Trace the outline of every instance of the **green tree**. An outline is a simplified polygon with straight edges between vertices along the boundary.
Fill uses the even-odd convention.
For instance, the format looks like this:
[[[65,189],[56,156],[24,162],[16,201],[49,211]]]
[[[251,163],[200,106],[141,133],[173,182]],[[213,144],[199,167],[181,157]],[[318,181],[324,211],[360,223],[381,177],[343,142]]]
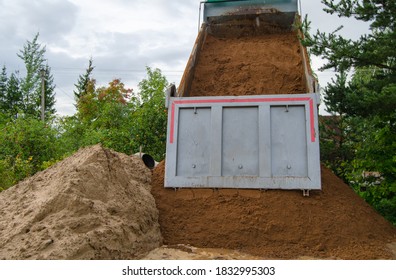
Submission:
[[[132,134],[133,120],[131,114],[134,109],[134,98],[131,96],[132,90],[127,88],[119,79],[115,79],[109,83],[107,87],[103,87],[95,88],[95,80],[90,78],[85,94],[80,96],[77,105],[77,112],[76,116],[67,118],[63,120],[63,124],[66,128],[62,138],[67,139],[66,142],[73,143],[72,146],[77,147],[85,146],[100,143],[119,152],[132,153],[134,147]]]
[[[135,105],[131,101],[132,89],[126,88],[124,84],[119,79],[115,79],[106,87],[101,87],[96,90],[97,98],[97,112],[95,120],[91,124],[91,128],[101,132],[100,138],[100,142],[105,146],[124,153],[131,154],[133,147],[133,141],[131,133],[133,123],[133,119],[130,117]]]
[[[143,146],[143,151],[153,156],[158,161],[164,159],[165,149],[166,151],[167,117],[167,111],[165,107],[165,88],[169,85],[165,76],[164,77],[159,69],[152,70],[150,67],[146,67],[147,77],[139,83],[139,91],[137,96],[138,108],[134,113],[135,126],[133,126],[135,142],[139,145]]]
[[[2,143],[0,147],[0,175],[4,181],[0,180],[0,190],[5,189],[15,184],[19,181],[41,170],[48,165],[47,162],[53,162],[62,157],[64,151],[59,144],[59,136],[58,132],[51,124],[43,123],[38,119],[32,116],[25,115],[14,119],[9,119],[2,127],[0,133],[0,143]]]
[[[21,117],[16,120],[13,120],[8,123],[0,135],[0,141],[2,144],[0,151],[0,158],[5,158],[10,157],[15,159],[19,157],[24,160],[31,158],[35,171],[39,170],[42,162],[54,159],[58,156],[56,143],[57,133],[50,125],[44,124],[38,119],[29,116],[27,117]]]
[[[75,84],[76,90],[74,91],[74,95],[77,102],[80,98],[80,97],[85,95],[89,93],[90,91],[90,85],[92,85],[93,80],[91,76],[93,71],[95,67],[93,65],[93,61],[92,56],[89,60],[88,67],[83,75],[79,75],[79,77],[77,83]]]
[[[22,59],[25,65],[27,75],[20,80],[20,86],[23,97],[24,113],[34,116],[40,116],[41,92],[41,70],[44,69],[46,81],[45,98],[48,102],[46,102],[45,111],[49,116],[55,112],[54,105],[54,91],[53,78],[50,72],[50,68],[45,63],[45,56],[46,48],[39,43],[38,42],[39,33],[37,33],[32,41],[27,41],[18,55],[18,57]]]
[[[370,22],[370,33],[362,35],[358,40],[347,39],[337,33],[342,27],[331,33],[326,33],[318,31],[312,36],[309,32],[309,23],[306,19],[303,29],[305,36],[302,43],[308,46],[311,53],[322,57],[327,61],[321,69],[328,69],[333,68],[340,73],[325,89],[325,103],[327,108],[342,119],[343,123],[339,128],[342,132],[344,142],[349,143],[353,153],[352,157],[342,159],[337,168],[344,175],[344,179],[354,187],[356,191],[392,222],[396,222],[396,160],[395,156],[396,146],[396,111],[396,66],[395,62],[396,54],[396,33],[395,28],[396,2],[392,0],[342,0],[338,1],[328,0],[323,0],[326,12],[343,17],[353,17],[358,20]],[[369,171],[379,174],[374,179],[363,175]],[[354,71],[349,82],[345,73],[350,70]]]
[[[55,96],[55,87],[53,75],[51,73],[51,68],[47,65],[43,68],[44,72],[44,88],[45,106],[45,110],[44,110],[46,118],[50,118],[52,116],[56,113],[55,105],[56,101]],[[40,98],[36,98],[36,104],[40,109],[41,111],[41,89],[40,92]],[[38,117],[42,114],[40,113],[41,114],[37,114],[37,118]]]
[[[365,91],[354,88],[344,104],[347,108],[349,114],[366,117],[375,115],[386,116],[392,112],[396,106],[396,77],[395,73],[396,69],[396,32],[395,28],[396,12],[396,2],[392,0],[373,0],[369,1],[343,0],[336,2],[332,0],[324,0],[323,2],[326,6],[325,11],[331,14],[336,14],[340,17],[353,17],[358,20],[370,22],[371,33],[362,35],[359,39],[355,40],[347,39],[337,33],[336,31],[343,27],[339,27],[335,32],[328,33],[318,31],[313,36],[309,32],[309,22],[306,20],[303,29],[305,36],[303,43],[309,47],[311,53],[322,57],[327,61],[321,69],[329,69],[333,68],[337,71],[341,72],[353,69],[376,70],[370,72],[371,76],[369,81],[365,85]]]
[[[14,117],[12,118],[17,118],[18,114],[22,109],[22,94],[19,83],[19,80],[16,74],[12,73],[7,83],[7,90],[4,107],[5,112],[10,116]]]
[[[5,102],[7,91],[7,82],[8,78],[7,75],[6,66],[4,65],[2,69],[2,71],[0,75],[0,110],[3,110],[5,106],[6,100]]]
[[[328,112],[330,112],[333,116],[325,117],[326,116],[321,117],[320,127],[321,135],[321,160],[334,170],[337,175],[344,179],[346,179],[345,171],[343,167],[352,160],[355,154],[355,148],[353,140],[355,134],[354,127],[351,125],[352,121],[349,115],[346,106],[346,100],[350,91],[348,85],[346,72],[342,71],[333,79],[331,81],[324,90],[324,103]]]

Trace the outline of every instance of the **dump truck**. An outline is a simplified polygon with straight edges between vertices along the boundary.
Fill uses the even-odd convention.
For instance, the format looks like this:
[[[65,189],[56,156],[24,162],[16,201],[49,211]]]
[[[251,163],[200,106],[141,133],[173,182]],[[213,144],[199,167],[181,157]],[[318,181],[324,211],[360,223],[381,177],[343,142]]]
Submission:
[[[318,126],[319,85],[312,74],[306,49],[299,40],[301,35],[296,27],[300,20],[297,0],[274,0],[216,1],[201,1],[203,20],[182,78],[178,88],[172,86],[167,93],[168,123],[164,187],[169,188],[227,188],[250,189],[301,189],[304,195],[308,195],[310,190],[321,190]]]

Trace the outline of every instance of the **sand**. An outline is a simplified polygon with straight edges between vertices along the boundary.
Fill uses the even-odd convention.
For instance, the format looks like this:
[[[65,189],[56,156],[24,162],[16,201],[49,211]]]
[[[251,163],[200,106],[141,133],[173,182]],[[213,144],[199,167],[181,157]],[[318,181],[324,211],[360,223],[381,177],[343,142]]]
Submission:
[[[0,259],[396,259],[396,229],[374,210],[328,169],[322,168],[323,191],[311,192],[310,197],[303,197],[301,191],[218,189],[182,189],[176,190],[163,188],[164,161],[152,172],[145,167],[140,159],[111,151],[97,145],[82,150],[52,167],[31,177],[0,194]]]
[[[165,245],[189,244],[201,248],[219,248],[238,251],[265,259],[299,259],[303,258],[322,259],[396,259],[394,247],[396,243],[396,228],[376,212],[348,186],[328,169],[322,166],[322,191],[311,192],[310,197],[303,197],[301,191],[292,191],[270,190],[266,191],[254,190],[221,189],[217,190],[209,189],[163,189],[164,161],[154,170],[152,182],[152,193],[155,198],[159,212],[159,220]]]
[[[230,96],[253,95],[280,94],[292,94],[307,93],[306,84],[304,75],[300,45],[296,32],[284,32],[286,33],[270,34],[247,37],[218,37],[211,35],[207,36],[198,59],[197,65],[195,70],[190,92],[190,96]]]
[[[0,259],[134,259],[139,258],[161,245],[162,239],[158,222],[158,211],[150,191],[151,171],[137,158],[114,152],[97,145],[82,150],[52,167],[31,177],[11,188],[0,193]]]

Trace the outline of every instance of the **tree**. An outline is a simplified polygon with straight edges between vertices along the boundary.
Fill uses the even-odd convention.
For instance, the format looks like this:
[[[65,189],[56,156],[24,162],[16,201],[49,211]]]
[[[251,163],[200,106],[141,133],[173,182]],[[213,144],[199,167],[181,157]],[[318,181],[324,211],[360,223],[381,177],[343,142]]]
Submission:
[[[129,104],[129,98],[132,91],[131,89],[127,89],[123,83],[119,79],[115,79],[109,83],[108,87],[95,88],[95,80],[91,79],[88,83],[85,94],[80,96],[78,104],[78,112],[80,119],[84,122],[90,123],[93,122],[103,115],[102,111],[107,104],[120,105],[125,106]],[[116,120],[110,120],[113,121],[118,121]]]
[[[346,72],[343,71],[336,75],[335,79],[332,79],[331,81],[324,90],[324,103],[328,112],[332,113],[332,116],[327,117],[323,116],[320,124],[321,136],[321,159],[330,167],[334,170],[337,175],[346,180],[344,169],[339,167],[354,158],[354,145],[350,141],[354,134],[350,123],[351,119],[348,115],[348,111],[346,107],[346,101],[349,91]]]
[[[166,77],[162,75],[161,71],[158,69],[153,70],[149,67],[146,67],[147,74],[147,78],[143,79],[139,84],[139,92],[137,96],[138,108],[134,113],[134,118],[136,122],[134,128],[134,137],[137,144],[142,145],[145,153],[149,153],[151,155],[158,161],[164,159],[166,147],[167,121],[167,111],[165,107],[165,90],[168,85]]]
[[[328,69],[333,68],[340,73],[325,89],[325,103],[328,109],[344,121],[339,128],[342,132],[344,142],[349,143],[353,153],[351,157],[342,159],[336,169],[341,170],[345,180],[361,195],[379,211],[390,220],[396,223],[396,161],[395,157],[396,145],[396,50],[395,46],[396,40],[395,20],[396,14],[396,2],[392,0],[342,0],[338,1],[328,0],[323,0],[326,12],[343,17],[353,17],[358,20],[370,22],[370,33],[363,35],[357,40],[347,39],[337,34],[338,28],[335,32],[327,33],[318,31],[313,36],[309,32],[309,23],[306,19],[302,27],[304,34],[303,44],[308,47],[311,53],[322,57],[327,61],[321,69]],[[363,175],[369,171],[379,175],[374,179]],[[349,82],[345,72],[354,71]]]
[[[133,143],[132,130],[134,120],[131,115],[134,109],[134,98],[131,98],[132,90],[127,88],[119,79],[115,79],[109,83],[107,87],[103,87],[95,88],[95,80],[91,78],[86,88],[86,92],[80,96],[77,105],[77,112],[76,117],[66,118],[63,123],[68,128],[64,136],[70,139],[74,146],[85,146],[100,143],[106,147],[111,148],[117,151],[131,154],[134,147]]]
[[[42,170],[46,162],[58,159],[63,155],[59,145],[59,136],[57,131],[50,125],[43,123],[38,119],[32,116],[25,115],[17,118],[16,120],[9,120],[0,132],[0,165],[0,178],[5,178],[5,181],[0,180],[0,190],[9,187],[28,176],[32,175],[38,171]]]
[[[358,1],[354,0],[340,0],[336,4],[334,0],[325,0],[321,1],[326,5],[325,11],[331,14],[336,14],[340,17],[352,17],[362,21],[371,22],[370,27],[372,33],[363,35],[357,40],[347,39],[336,33],[342,26],[332,33],[326,33],[318,31],[312,36],[309,32],[309,22],[306,20],[303,26],[303,31],[305,35],[303,42],[309,48],[311,53],[322,57],[327,61],[321,69],[329,69],[333,68],[337,71],[341,72],[353,69],[371,69],[371,76],[369,82],[365,84],[365,91],[354,88],[345,105],[348,109],[349,114],[364,117],[378,115],[385,116],[392,112],[396,106],[396,48],[394,47],[396,43],[396,32],[395,28],[396,14],[396,2],[392,0],[373,0],[369,1],[365,0]]]
[[[75,83],[76,90],[74,91],[74,95],[77,103],[81,96],[83,96],[89,93],[90,91],[89,87],[92,85],[92,80],[91,76],[94,69],[92,56],[89,60],[88,67],[84,75],[79,75],[79,79],[78,80],[76,85]]]
[[[18,112],[22,110],[22,94],[19,83],[19,80],[16,74],[12,73],[7,83],[7,90],[4,109],[7,114],[15,118],[17,118],[18,114]]]
[[[22,110],[22,94],[20,88],[20,84],[18,76],[19,74],[18,72],[12,73],[8,79],[6,72],[6,68],[4,65],[0,78],[0,108],[3,114],[9,117],[17,118],[18,112]]]
[[[3,110],[5,105],[5,100],[7,92],[7,79],[8,79],[7,75],[6,66],[4,65],[2,69],[2,71],[0,75],[0,110]]]
[[[51,68],[47,65],[43,68],[44,72],[44,86],[45,108],[44,113],[45,111],[45,117],[48,118],[52,116],[56,113],[55,104],[56,103],[55,96],[55,87],[53,75],[51,73]],[[41,109],[41,89],[40,92],[40,98],[37,98],[36,101],[37,106]],[[38,117],[42,114],[40,113],[41,114],[37,114],[37,118]]]
[[[309,33],[305,33],[306,37],[305,43],[311,48],[313,54],[320,55],[328,61],[322,68],[325,69],[335,68],[337,70],[343,69],[345,70],[351,67],[356,67],[375,66],[381,69],[396,70],[395,59],[396,55],[396,51],[394,47],[395,39],[395,29],[396,3],[392,0],[339,0],[336,4],[334,0],[321,0],[327,7],[323,10],[330,14],[336,14],[340,17],[354,17],[355,19],[367,22],[371,22],[370,27],[372,33],[363,35],[356,41],[337,35],[337,31],[343,27],[341,26],[334,32],[328,34],[318,31],[313,37]]]
[[[44,63],[46,62],[45,55],[46,50],[45,46],[41,46],[38,42],[39,33],[37,33],[32,41],[27,41],[18,55],[24,62],[26,70],[26,76],[20,80],[20,86],[23,98],[24,113],[34,116],[40,116],[41,96],[41,70],[44,69],[46,78],[45,99],[49,101],[46,103],[45,110],[48,116],[55,113],[54,104],[54,91],[53,78],[50,72],[50,67]]]

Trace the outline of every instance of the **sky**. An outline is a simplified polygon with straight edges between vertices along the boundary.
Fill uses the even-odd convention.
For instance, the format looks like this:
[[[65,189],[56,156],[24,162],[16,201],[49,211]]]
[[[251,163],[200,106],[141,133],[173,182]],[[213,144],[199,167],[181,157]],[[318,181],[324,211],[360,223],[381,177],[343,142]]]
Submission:
[[[198,32],[199,8],[200,0],[52,0],[0,0],[0,66],[6,65],[8,75],[17,70],[23,76],[25,71],[23,62],[17,55],[27,40],[32,40],[39,31],[39,43],[47,47],[45,56],[53,74],[56,87],[56,107],[58,115],[71,115],[75,113],[73,91],[79,75],[85,73],[91,56],[95,67],[93,74],[98,86],[106,85],[115,78],[120,78],[126,87],[138,91],[137,85],[145,76],[147,66],[161,69],[168,81],[174,83],[178,86]],[[318,30],[331,32],[341,25],[345,25],[340,34],[355,40],[362,34],[368,32],[368,25],[354,20],[347,20],[326,14],[323,10],[324,6],[320,0],[301,0],[301,15],[307,14],[313,31]],[[317,72],[324,62],[321,58],[312,57],[312,68],[317,74],[322,88],[335,76],[333,71]],[[324,107],[320,106],[323,114]]]

